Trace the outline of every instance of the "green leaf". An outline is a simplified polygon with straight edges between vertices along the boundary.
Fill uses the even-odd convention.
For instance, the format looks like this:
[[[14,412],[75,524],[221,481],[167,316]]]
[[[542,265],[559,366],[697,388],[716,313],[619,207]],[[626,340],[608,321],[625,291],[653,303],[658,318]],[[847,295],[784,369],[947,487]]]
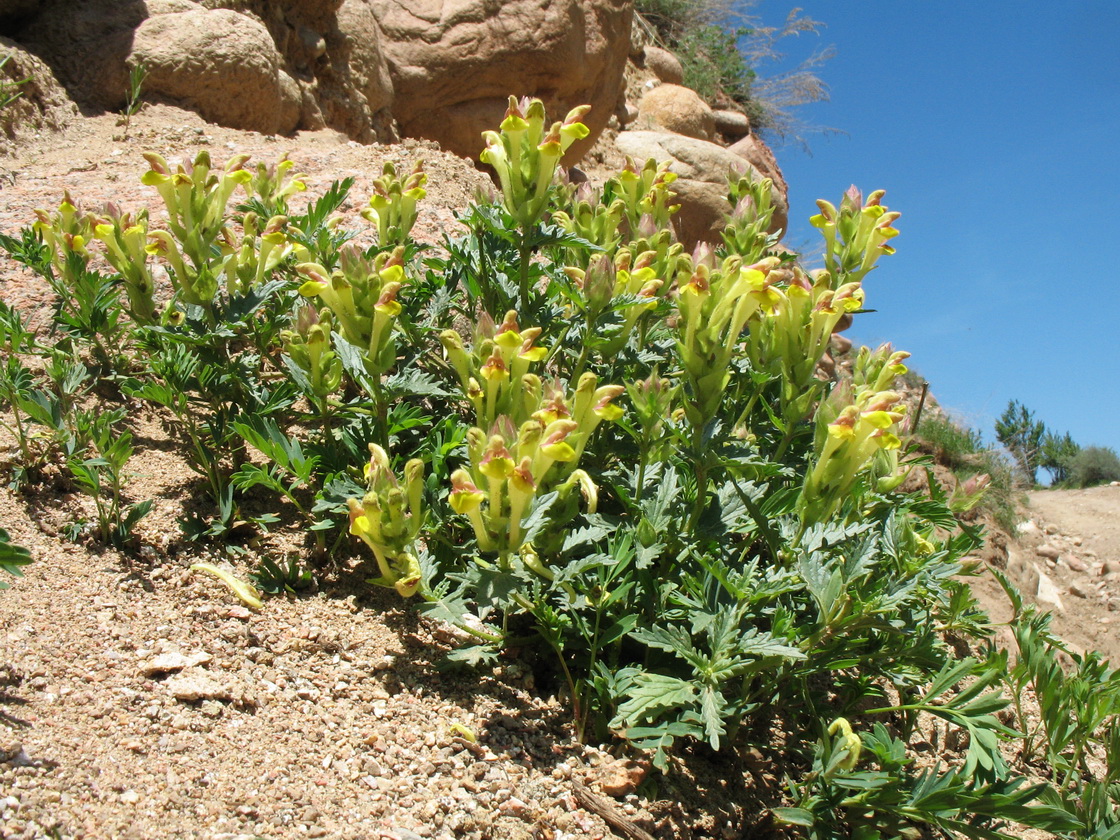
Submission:
[[[23,576],[20,567],[30,564],[32,560],[30,553],[26,548],[13,544],[7,531],[0,526],[0,570],[15,577]],[[6,589],[10,586],[7,582],[0,580],[0,589]]]

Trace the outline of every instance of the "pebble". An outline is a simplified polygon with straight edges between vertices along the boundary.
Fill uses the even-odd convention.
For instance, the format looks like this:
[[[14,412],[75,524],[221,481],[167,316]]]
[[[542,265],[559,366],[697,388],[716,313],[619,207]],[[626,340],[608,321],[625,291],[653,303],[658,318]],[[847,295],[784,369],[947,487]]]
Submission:
[[[1061,555],[1061,551],[1058,547],[1051,544],[1042,544],[1036,548],[1036,553],[1040,556],[1048,559],[1055,560]]]

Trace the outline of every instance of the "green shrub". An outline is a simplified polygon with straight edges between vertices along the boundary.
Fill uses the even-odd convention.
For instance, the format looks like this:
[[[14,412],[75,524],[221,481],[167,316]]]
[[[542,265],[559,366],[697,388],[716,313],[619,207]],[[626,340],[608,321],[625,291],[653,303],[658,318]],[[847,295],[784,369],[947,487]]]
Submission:
[[[1084,488],[1120,480],[1120,458],[1112,448],[1092,446],[1082,449],[1070,462],[1068,483],[1073,487]]]
[[[682,742],[770,750],[778,728],[787,802],[771,819],[821,836],[909,836],[920,830],[1004,839],[1007,819],[1055,832],[1076,829],[1068,812],[1038,802],[1047,785],[1028,785],[1004,760],[1000,743],[1016,736],[995,715],[1010,702],[995,689],[1001,675],[986,662],[958,656],[944,633],[982,639],[989,629],[960,573],[981,539],[950,496],[901,493],[904,404],[893,384],[906,368],[890,346],[860,355],[857,373],[840,387],[816,377],[840,319],[865,308],[864,280],[898,235],[881,190],[864,197],[855,187],[809,220],[824,236],[825,270],[810,275],[769,236],[769,182],[731,185],[745,196],[720,247],[687,254],[672,232],[672,175],[654,161],[627,167],[595,194],[558,188],[553,178],[566,147],[586,134],[581,108],[549,127],[540,101],[512,101],[499,131],[488,132],[482,159],[500,175],[501,198],[466,208],[460,229],[426,254],[410,233],[427,176],[384,168],[365,213],[377,241],[363,250],[334,219],[353,183],[341,181],[297,214],[286,199],[304,186],[287,162],[251,170],[242,156],[216,168],[205,151],[178,167],[151,153],[144,179],[166,204],[167,229],[150,229],[147,213],[83,214],[69,197],[22,239],[0,239],[8,251],[52,282],[60,330],[92,375],[158,411],[201,479],[184,536],[230,547],[233,533],[283,527],[348,568],[347,546],[361,546],[370,583],[461,629],[475,641],[448,657],[467,668],[523,653],[543,662],[541,684],[563,686],[579,737],[618,739],[665,769]],[[967,735],[968,751],[958,767],[914,766],[923,715],[935,717]],[[102,471],[87,483],[111,534],[132,524],[121,471],[86,457],[79,462]],[[306,584],[305,568],[270,557],[254,578],[277,593]],[[31,406],[48,385],[14,366],[7,401]],[[256,588],[208,563],[194,566],[219,577],[253,608],[264,607]],[[57,393],[33,423],[66,426],[70,409]],[[0,319],[21,354],[42,351],[11,319]],[[117,273],[103,276],[90,267],[94,241]],[[132,449],[133,441],[106,428],[104,448]],[[115,334],[110,346],[92,325],[93,311]],[[101,294],[117,295],[114,306],[86,306]]]
[[[979,466],[986,452],[980,433],[968,427],[956,423],[944,415],[929,413],[922,417],[916,433],[928,446],[937,461],[944,464],[955,471]]]

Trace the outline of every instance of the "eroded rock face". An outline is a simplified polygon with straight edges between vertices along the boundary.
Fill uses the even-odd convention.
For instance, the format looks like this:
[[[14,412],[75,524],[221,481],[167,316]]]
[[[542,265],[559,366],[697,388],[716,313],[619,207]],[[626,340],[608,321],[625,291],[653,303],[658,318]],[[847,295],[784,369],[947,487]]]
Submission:
[[[282,60],[268,31],[259,21],[231,10],[200,9],[153,16],[142,22],[135,32],[131,60],[144,64],[149,72],[144,88],[150,95],[186,105],[209,121],[233,128],[283,134],[296,129],[300,116],[300,92],[295,82],[282,68]]]
[[[592,104],[592,110],[585,120],[592,135],[572,148],[566,160],[573,163],[594,141],[616,109],[630,42],[632,3],[623,0],[369,0],[385,35],[384,50],[388,59],[395,92],[394,114],[404,135],[430,139],[456,154],[476,158],[483,148],[482,131],[495,128],[503,119],[509,95],[541,97],[552,119],[561,119],[572,106]]]
[[[742,157],[715,143],[668,132],[642,131],[624,131],[619,133],[615,141],[619,150],[640,162],[653,158],[659,162],[669,161],[671,170],[679,176],[672,186],[682,207],[677,219],[679,238],[690,248],[700,241],[719,242],[719,233],[731,208],[727,200],[729,172],[743,174],[750,170],[758,178],[764,176]],[[770,230],[786,229],[788,205],[785,195],[775,192],[775,217]]]
[[[15,39],[46,60],[76,102],[94,111],[120,110],[126,102],[129,64],[142,61],[151,71],[144,87],[145,96],[192,108],[207,120],[231,127],[270,133],[287,133],[298,127],[313,129],[330,126],[364,142],[395,139],[391,124],[392,83],[382,51],[380,30],[369,0],[203,0],[40,0],[37,14],[20,20]]]
[[[46,62],[74,101],[95,110],[118,110],[125,104],[128,86],[127,59],[131,51],[134,31],[149,14],[144,0],[41,0],[37,13],[11,36]]]
[[[26,17],[32,15],[38,10],[39,0],[0,0],[0,24]]]
[[[44,129],[55,130],[63,128],[77,113],[77,109],[48,66],[41,60],[10,39],[0,36],[0,56],[8,56],[8,60],[0,70],[0,80],[19,83],[19,97],[0,111],[0,150],[19,135]]]

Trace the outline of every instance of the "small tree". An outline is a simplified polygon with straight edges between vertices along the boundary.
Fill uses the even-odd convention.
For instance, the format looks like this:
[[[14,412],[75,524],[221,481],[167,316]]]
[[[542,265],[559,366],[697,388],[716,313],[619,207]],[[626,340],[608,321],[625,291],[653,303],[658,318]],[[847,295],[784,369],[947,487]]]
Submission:
[[[1016,400],[1012,400],[1005,411],[995,423],[996,438],[1008,449],[1031,484],[1035,484],[1037,470],[1039,466],[1043,438],[1046,430],[1042,421],[1036,420],[1033,413]]]
[[[1069,480],[1071,467],[1074,460],[1081,451],[1081,447],[1071,437],[1068,432],[1061,436],[1047,430],[1043,438],[1040,452],[1039,465],[1050,473],[1052,485],[1064,484]]]

